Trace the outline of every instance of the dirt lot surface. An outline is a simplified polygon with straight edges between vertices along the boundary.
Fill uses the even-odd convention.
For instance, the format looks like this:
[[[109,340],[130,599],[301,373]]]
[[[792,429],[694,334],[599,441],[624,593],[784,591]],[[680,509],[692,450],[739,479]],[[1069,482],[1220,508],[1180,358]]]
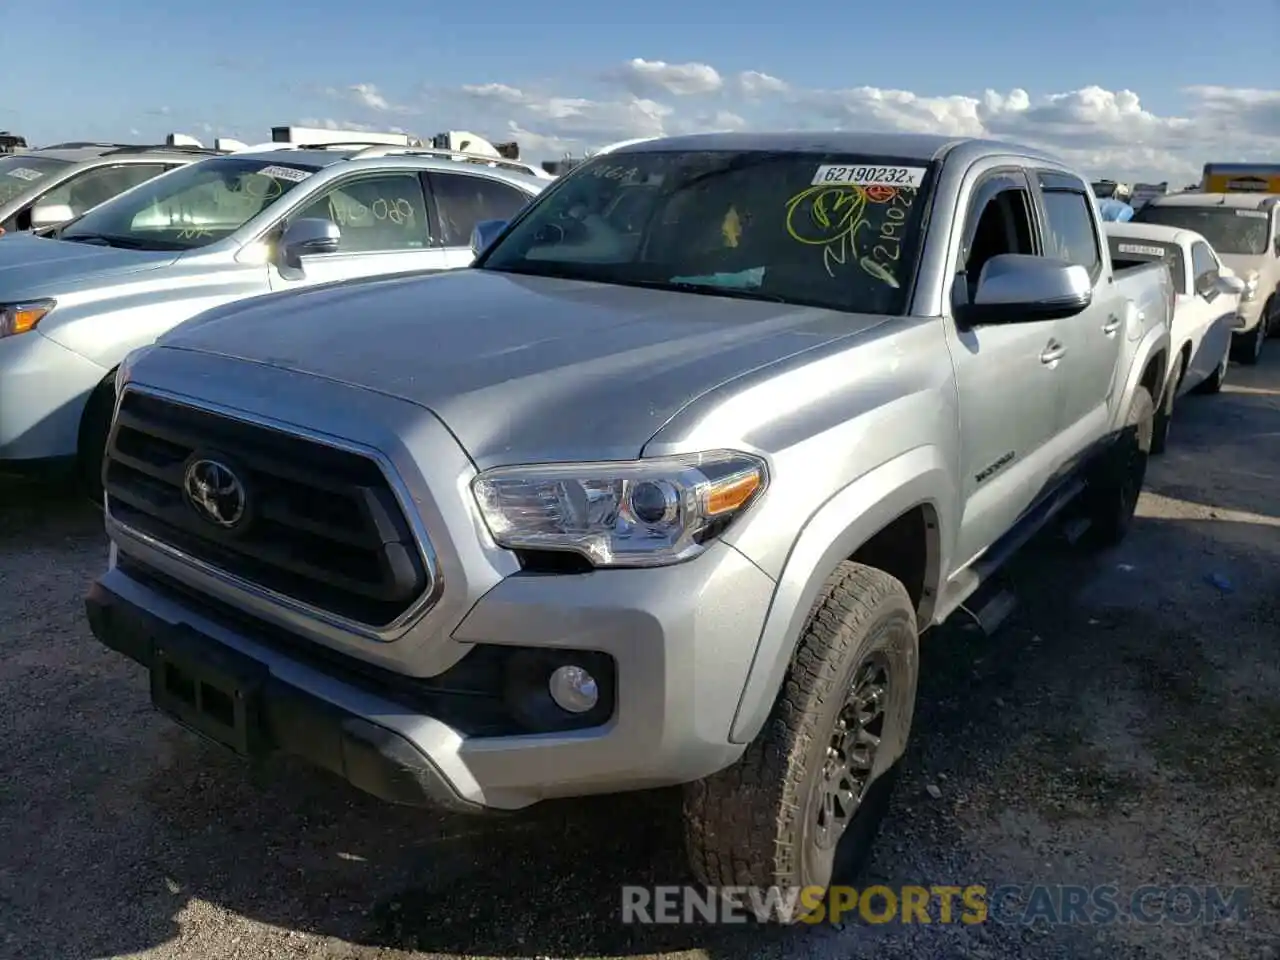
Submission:
[[[209,958],[679,957],[736,960],[759,958],[1275,958],[1280,939],[1280,343],[1260,368],[1233,368],[1226,393],[1181,402],[1169,453],[1153,465],[1137,525],[1121,549],[1092,557],[1049,536],[1031,547],[1013,575],[1023,604],[1009,624],[990,639],[950,626],[929,638],[914,747],[867,880],[891,884],[1113,884],[1121,907],[1144,885],[1249,886],[1248,914],[1231,923],[904,924],[774,931],[739,927],[625,927],[619,921],[620,885],[684,882],[674,796],[664,793],[551,805],[507,819],[470,819],[388,808],[320,775],[285,762],[255,774],[151,712],[143,671],[97,645],[84,623],[80,598],[106,555],[99,517],[66,498],[10,485],[0,494],[0,956],[30,960],[90,957]]]

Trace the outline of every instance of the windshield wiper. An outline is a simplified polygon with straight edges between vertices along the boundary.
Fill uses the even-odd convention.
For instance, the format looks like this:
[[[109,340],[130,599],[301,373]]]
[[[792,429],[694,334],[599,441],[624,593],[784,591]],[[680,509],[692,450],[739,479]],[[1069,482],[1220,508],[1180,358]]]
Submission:
[[[70,235],[62,234],[57,238],[65,241],[92,244],[117,248],[135,250],[164,250],[164,246],[156,246],[154,242],[121,236],[91,233]]]
[[[107,246],[111,246],[110,238],[104,235],[94,234],[81,234],[73,236],[60,235],[58,238],[70,242],[75,242],[93,244]]]
[[[612,281],[620,284],[673,291],[714,295],[784,304],[792,304],[791,300],[776,294],[763,292],[757,289],[738,287],[713,283],[700,283],[688,281],[670,281],[617,279]]]

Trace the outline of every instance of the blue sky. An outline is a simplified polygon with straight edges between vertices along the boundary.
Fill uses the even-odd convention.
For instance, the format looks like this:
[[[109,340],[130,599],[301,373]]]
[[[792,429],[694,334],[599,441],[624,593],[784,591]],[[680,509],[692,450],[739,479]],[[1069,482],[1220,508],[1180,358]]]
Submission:
[[[1278,0],[1238,0],[1219,15],[1212,4],[1147,0],[1081,0],[1054,6],[993,0],[866,5],[817,0],[792,8],[765,0],[717,3],[659,0],[636,6],[565,1],[545,5],[516,0],[429,4],[416,0],[312,0],[307,4],[90,2],[65,0],[57,4],[13,4],[0,16],[7,47],[42,52],[32,81],[14,84],[0,106],[0,125],[41,143],[59,139],[156,139],[173,130],[267,140],[270,125],[322,119],[428,134],[460,126],[499,140],[510,130],[525,132],[530,154],[555,154],[603,139],[712,126],[935,126],[957,132],[991,132],[1069,149],[1085,161],[1145,174],[1199,166],[1195,149],[1225,150],[1242,159],[1273,156],[1280,131],[1280,98],[1275,41],[1280,35]],[[707,66],[722,82],[673,88],[667,75],[627,65],[637,60],[672,68]],[[744,98],[734,79],[747,70],[785,80],[787,96]],[[990,90],[1013,99],[969,108]],[[911,92],[915,99],[884,98],[874,91]],[[1128,90],[1139,96],[1108,104],[1106,97]]]

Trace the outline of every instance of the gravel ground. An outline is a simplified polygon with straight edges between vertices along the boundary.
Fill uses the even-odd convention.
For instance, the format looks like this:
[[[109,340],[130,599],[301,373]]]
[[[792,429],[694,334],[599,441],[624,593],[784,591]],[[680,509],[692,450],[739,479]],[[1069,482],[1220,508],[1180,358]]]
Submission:
[[[151,713],[143,672],[95,644],[82,618],[81,596],[104,562],[104,539],[95,513],[51,492],[9,485],[0,490],[0,644],[0,955],[16,958],[447,958],[830,958],[1273,957],[1280,949],[1280,346],[1256,369],[1233,367],[1225,393],[1180,404],[1170,452],[1155,464],[1130,540],[1110,554],[1090,557],[1049,535],[1032,545],[1011,576],[1022,603],[1012,620],[991,639],[953,625],[928,638],[916,737],[867,880],[891,884],[1115,884],[1123,901],[1144,884],[1250,886],[1250,906],[1243,922],[1220,924],[863,925],[783,931],[736,927],[626,927],[618,922],[621,885],[684,882],[675,796],[668,792],[550,805],[507,818],[473,819],[388,808],[326,777],[286,762],[253,772]]]

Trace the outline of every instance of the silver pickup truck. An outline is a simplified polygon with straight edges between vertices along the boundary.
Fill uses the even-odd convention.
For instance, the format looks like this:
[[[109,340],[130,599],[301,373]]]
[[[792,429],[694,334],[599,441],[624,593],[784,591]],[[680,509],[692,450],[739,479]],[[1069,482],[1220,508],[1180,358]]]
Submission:
[[[1019,146],[913,135],[808,134],[691,136],[629,145],[575,167],[497,234],[470,270],[293,292],[208,312],[132,355],[118,373],[119,400],[104,467],[110,562],[85,602],[97,638],[149,668],[154,704],[184,725],[247,756],[290,751],[389,801],[473,810],[521,808],[545,799],[684,783],[690,857],[707,884],[825,886],[858,862],[873,838],[912,728],[921,633],[965,604],[1030,534],[1058,514],[1100,546],[1126,535],[1144,479],[1154,414],[1169,360],[1170,274],[1158,263],[1115,280],[1088,181],[1051,157]]]
[[[380,146],[337,145],[329,149],[281,149],[213,157],[164,174],[85,213],[50,236],[14,235],[0,238],[0,473],[79,473],[93,499],[100,499],[101,454],[114,403],[112,387],[116,366],[128,352],[211,307],[265,294],[358,277],[459,268],[471,262],[470,238],[475,221],[514,214],[550,182],[519,161],[470,157],[442,150]]]

